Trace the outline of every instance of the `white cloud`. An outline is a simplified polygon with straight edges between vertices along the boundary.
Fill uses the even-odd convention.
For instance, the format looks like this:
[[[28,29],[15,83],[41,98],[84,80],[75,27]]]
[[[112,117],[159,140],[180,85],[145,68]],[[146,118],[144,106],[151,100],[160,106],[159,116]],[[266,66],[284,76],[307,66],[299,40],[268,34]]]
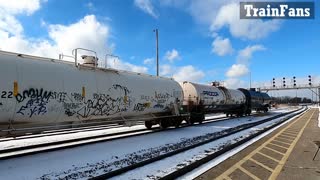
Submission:
[[[240,88],[244,88],[248,85],[245,82],[237,78],[229,78],[224,82],[224,86],[228,88],[235,89]]]
[[[249,61],[252,57],[253,53],[257,51],[262,51],[267,49],[264,46],[260,45],[255,45],[251,46],[248,46],[238,52],[237,63],[238,64],[233,64],[228,70],[225,75],[229,78],[226,81],[229,87],[233,87],[231,88],[237,87],[241,87],[240,85],[243,85],[243,83],[244,82],[237,78],[239,78],[248,74],[249,72]],[[239,83],[242,83],[242,84],[239,85]]]
[[[165,59],[166,59],[172,63],[174,60],[178,60],[181,59],[181,58],[178,51],[175,49],[170,50],[172,51],[167,51],[165,55]]]
[[[259,20],[252,20],[240,19],[239,7],[239,3],[231,3],[221,7],[218,12],[210,27],[213,32],[217,32],[219,30],[224,27],[228,27],[230,31],[231,34],[235,37],[249,39],[258,39],[263,38],[270,34],[272,32],[278,30],[280,25],[280,21],[278,20],[265,20],[267,21]]]
[[[21,35],[23,31],[23,28],[19,21],[12,15],[5,13],[0,11],[0,31],[7,33],[7,36],[17,35]]]
[[[0,47],[4,50],[23,53],[37,55],[54,58],[57,58],[59,53],[65,53],[70,54],[73,49],[79,47],[96,50],[98,54],[103,57],[106,51],[111,49],[111,45],[109,48],[107,45],[107,40],[109,36],[109,28],[108,26],[97,21],[95,15],[88,15],[81,19],[75,23],[68,25],[62,25],[58,24],[54,25],[48,25],[48,32],[50,39],[50,41],[46,39],[29,39],[25,37],[20,33],[19,35],[11,36],[7,33],[7,35],[2,37],[3,46],[0,45]],[[3,33],[10,32],[5,29],[0,29]]]
[[[153,63],[155,60],[152,58],[146,58],[143,62],[143,64],[148,65],[154,64]]]
[[[197,69],[191,65],[190,65],[179,67],[172,66],[168,64],[165,64],[160,66],[160,75],[163,76],[172,77],[177,81],[179,82],[186,81],[198,82],[205,77],[205,73],[202,71],[198,69]]]
[[[262,45],[254,45],[252,46],[248,46],[245,48],[241,50],[239,50],[237,59],[238,63],[247,64],[248,64],[248,61],[252,58],[252,54],[257,51],[263,51],[267,49]]]
[[[30,15],[40,8],[40,0],[9,0],[11,1],[4,0],[0,0],[0,30],[3,37],[4,35],[4,31],[7,35],[5,36],[20,35],[21,35],[23,31],[23,28],[19,21],[16,19],[14,15],[23,14]]]
[[[258,19],[254,20],[252,19],[248,20],[244,19],[240,19],[239,14],[239,0],[200,0],[196,1],[188,0],[184,1],[174,0],[165,0],[161,5],[169,6],[182,9],[189,13],[196,22],[208,26],[210,33],[211,37],[215,38],[219,37],[219,34],[221,31],[228,30],[233,37],[242,39],[243,40],[254,40],[261,39],[266,37],[273,32],[277,31],[280,28],[281,22],[280,20],[262,20]],[[228,40],[224,39],[224,44],[217,44],[218,40],[222,39],[215,39],[212,44],[212,51],[221,56],[230,53],[231,42],[229,48],[228,44]],[[223,46],[224,45],[228,47],[228,49],[219,48],[219,45]]]
[[[173,73],[175,68],[167,64],[163,64],[165,65],[161,65],[160,68],[160,75],[163,76],[167,76],[171,77]]]
[[[249,70],[245,65],[241,64],[236,64],[232,65],[230,69],[226,72],[226,76],[230,78],[240,77],[245,75],[248,74]]]
[[[76,22],[68,25],[56,24],[48,24],[44,25],[48,28],[48,34],[50,39],[44,39],[28,38],[24,36],[22,27],[20,21],[11,21],[15,23],[7,23],[10,21],[1,21],[0,26],[0,42],[1,40],[0,49],[2,50],[22,53],[53,58],[58,58],[58,54],[63,53],[71,56],[72,49],[80,47],[96,51],[99,58],[99,64],[101,67],[105,67],[105,61],[104,57],[107,52],[112,52],[114,45],[107,42],[110,36],[110,28],[109,26],[98,21],[94,15],[88,15]],[[108,67],[111,67],[124,70],[146,73],[148,69],[146,67],[134,65],[117,58],[116,63],[108,62]],[[18,29],[20,31],[15,32],[14,29]],[[12,15],[13,20],[17,20]],[[82,51],[78,54],[86,53]],[[72,59],[64,59],[70,61]],[[80,64],[81,60],[79,60]]]
[[[187,5],[188,5],[189,1],[188,3],[188,0],[160,0],[159,3],[160,5],[165,6],[179,7],[183,7]]]
[[[146,73],[148,72],[148,68],[147,67],[135,65],[121,60],[120,59],[116,59],[112,62],[110,62],[109,67],[116,69],[125,70],[141,73]]]
[[[173,78],[177,81],[179,82],[186,81],[199,82],[201,79],[205,77],[205,73],[202,71],[195,68],[191,65],[187,65],[189,66],[185,66],[178,68],[178,70],[173,74]]]
[[[232,36],[239,38],[248,39],[258,39],[263,38],[267,36],[272,32],[278,30],[281,24],[279,20],[251,20],[240,19],[239,14],[239,0],[210,0],[188,1],[182,1],[185,3],[176,3],[180,0],[166,0],[165,5],[175,7],[181,8],[187,11],[194,19],[197,23],[204,24],[210,26],[211,33],[216,34],[224,27],[228,28]]]
[[[154,8],[150,0],[135,0],[134,3],[134,5],[141,9],[144,12],[150,15],[155,18],[158,18],[159,16],[154,10]]]
[[[217,13],[222,5],[224,5],[228,2],[225,0],[200,0],[198,1],[190,1],[189,7],[187,8],[189,13],[191,14],[191,15],[196,21],[197,22],[210,25],[213,21],[217,14]]]
[[[212,52],[216,53],[217,55],[222,56],[229,54],[232,54],[234,50],[233,50],[230,40],[227,38],[223,39],[222,37],[216,37],[212,44]]]
[[[71,50],[77,47],[80,47],[88,49],[93,49],[99,53],[101,57],[109,50],[107,46],[107,40],[110,34],[110,31],[108,26],[99,22],[94,15],[88,15],[79,21],[73,24],[67,26],[63,25],[49,25],[49,35],[51,39],[55,42],[55,46],[62,52],[71,52]]]
[[[95,7],[93,3],[91,2],[86,3],[85,5],[90,11],[94,11],[95,9]]]
[[[0,0],[0,10],[12,15],[16,14],[20,14],[25,13],[28,15],[30,15],[40,8],[40,4],[41,0]]]

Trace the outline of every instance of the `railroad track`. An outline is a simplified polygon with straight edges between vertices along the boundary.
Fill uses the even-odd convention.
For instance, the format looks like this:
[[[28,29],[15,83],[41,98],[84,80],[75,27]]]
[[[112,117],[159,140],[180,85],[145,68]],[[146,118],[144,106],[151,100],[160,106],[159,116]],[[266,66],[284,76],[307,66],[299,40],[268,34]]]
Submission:
[[[231,128],[205,135],[201,138],[197,138],[196,142],[185,145],[173,147],[168,147],[171,151],[146,159],[128,166],[123,167],[118,169],[112,170],[98,176],[90,178],[93,179],[108,179],[122,174],[140,167],[147,166],[163,159],[168,158],[204,145],[226,137],[231,136],[235,134],[249,129],[267,122],[272,120],[286,116],[286,117],[277,123],[256,133],[255,134],[237,142],[237,143],[231,145],[216,152],[211,155],[204,158],[188,165],[180,169],[166,175],[160,179],[175,179],[195,168],[204,163],[207,162],[216,157],[235,147],[240,145],[270,129],[277,126],[285,121],[298,114],[303,112],[304,110],[299,109],[297,110],[285,113],[268,118],[255,122],[240,125],[236,127]]]
[[[114,128],[128,127],[128,126],[117,124],[111,123],[113,124],[104,124],[106,123],[99,125],[92,125],[81,127],[72,128],[68,128],[49,130],[45,130],[39,133],[34,133],[26,135],[21,135],[12,137],[8,137],[0,138],[0,142],[19,140],[26,139],[36,138],[53,136],[58,135],[69,134],[73,133],[86,132],[94,131],[103,130]],[[223,120],[235,118],[237,117],[228,117],[230,118],[224,117],[220,117],[216,118],[213,118],[202,121],[205,122],[209,120]],[[144,123],[142,120],[140,123],[140,121],[135,124],[136,125],[144,125]],[[154,126],[156,127],[152,129],[154,129],[158,128],[158,126]],[[183,122],[182,125],[185,125],[185,122]],[[254,113],[253,115],[254,115],[258,113]],[[98,123],[94,123],[92,124],[96,124]]]
[[[266,132],[272,129],[277,127],[282,124],[286,121],[297,115],[292,115],[283,120],[268,127],[251,135],[248,137],[228,146],[201,159],[195,161],[183,167],[160,178],[162,180],[167,180],[176,179],[190,172],[204,164],[231,150],[249,141]],[[299,113],[298,115],[299,117],[303,115],[307,110],[306,108],[305,110]]]
[[[127,127],[129,126],[112,123],[110,124],[103,123],[105,124],[97,125],[92,125],[81,127],[71,128],[67,128],[51,130],[46,130],[39,133],[34,133],[27,135],[12,136],[8,137],[0,138],[0,142],[19,140],[26,139],[36,138],[52,136],[59,135],[75,133],[86,132],[102,130],[110,129],[115,128]],[[225,117],[216,117],[218,118],[214,118],[208,119],[210,120],[229,119]],[[139,125],[143,125],[144,127],[144,121],[138,121],[134,126]],[[159,127],[159,126],[155,125],[153,129],[155,129]],[[184,122],[181,124],[183,125],[186,123]],[[204,122],[207,121],[207,120],[204,120]],[[92,123],[95,124],[97,123]]]
[[[115,128],[127,127],[123,125],[109,124],[111,125],[105,125],[90,127],[86,127],[67,129],[62,129],[50,131],[45,131],[41,133],[28,135],[19,136],[15,137],[10,137],[2,138],[1,137],[0,142],[11,141],[26,139],[30,139],[37,138],[53,136],[60,135],[75,133],[88,132],[92,131],[105,130]],[[143,125],[141,124],[136,124],[139,125]]]
[[[114,124],[101,124],[103,125],[98,125],[82,127],[72,128],[68,128],[53,130],[47,130],[40,133],[36,133],[27,135],[21,135],[13,137],[8,137],[0,138],[0,142],[10,141],[15,140],[29,139],[34,138],[45,137],[59,135],[74,133],[83,132],[95,131],[100,130],[104,130],[114,128],[128,127],[124,125]],[[143,122],[139,122],[135,125],[142,125],[145,123]]]
[[[0,160],[8,159],[28,155],[45,152],[53,151],[61,149],[71,148],[83,145],[114,140],[119,139],[131,137],[144,135],[161,131],[168,131],[176,129],[178,128],[159,129],[161,128],[156,127],[151,130],[144,129],[139,129],[108,134],[101,134],[92,136],[88,136],[79,138],[65,140],[61,141],[57,141],[45,143],[35,144],[32,145],[8,148],[0,150]],[[235,117],[228,118],[224,117],[222,118],[218,118],[206,119],[202,124],[228,120],[234,119]],[[37,138],[45,136],[54,136],[57,134],[49,134],[41,136],[23,137],[19,139],[24,139]],[[189,126],[184,123],[180,128],[183,128]],[[63,133],[58,135],[66,134],[70,134],[70,132],[60,132]],[[193,124],[193,126],[197,126],[201,124]],[[0,141],[1,144],[4,141]]]

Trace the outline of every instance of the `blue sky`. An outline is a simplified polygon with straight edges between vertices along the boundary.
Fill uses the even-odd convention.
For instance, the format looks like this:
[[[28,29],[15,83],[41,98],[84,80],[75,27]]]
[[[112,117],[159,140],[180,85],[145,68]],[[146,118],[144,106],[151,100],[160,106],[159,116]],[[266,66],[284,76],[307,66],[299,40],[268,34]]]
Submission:
[[[314,77],[314,81],[318,81],[320,62],[320,51],[319,20],[317,16],[312,20],[239,20],[239,1],[233,0],[131,0],[82,0],[72,1],[44,0],[13,0],[9,2],[0,0],[0,43],[0,49],[3,50],[56,58],[59,53],[71,54],[71,50],[77,47],[84,47],[97,51],[102,61],[106,53],[117,55],[119,59],[108,59],[109,67],[141,72],[155,75],[155,34],[152,29],[159,28],[160,73],[164,76],[173,77],[179,81],[187,80],[196,82],[207,83],[215,80],[224,81],[226,86],[235,88],[249,86],[249,76],[251,71],[253,85],[260,85],[264,83],[269,85],[273,77],[277,78],[298,76],[301,83],[305,83],[309,74]],[[319,9],[320,2],[316,2],[315,11]]]

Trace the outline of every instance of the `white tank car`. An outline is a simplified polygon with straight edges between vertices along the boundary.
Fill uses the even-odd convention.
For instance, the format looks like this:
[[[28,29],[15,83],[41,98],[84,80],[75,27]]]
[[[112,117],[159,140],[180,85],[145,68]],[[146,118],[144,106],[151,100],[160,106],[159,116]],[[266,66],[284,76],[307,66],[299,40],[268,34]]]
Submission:
[[[14,127],[18,125],[37,123],[56,123],[70,121],[85,121],[97,119],[109,119],[125,121],[129,119],[135,119],[174,115],[178,116],[179,102],[182,102],[183,98],[182,89],[177,82],[171,79],[123,71],[119,71],[110,69],[101,69],[93,66],[81,65],[77,67],[72,63],[59,60],[36,57],[0,51],[0,123],[1,127]]]
[[[186,82],[179,83],[183,90],[184,97],[183,101],[183,105],[187,105],[194,106],[200,105],[200,104],[205,106],[225,104],[226,99],[222,91],[216,87],[212,86],[194,83],[185,81]]]
[[[226,91],[223,90],[226,88],[220,87],[219,87],[224,93],[227,98],[226,104],[233,105],[235,105],[244,104],[246,99],[245,95],[240,91],[239,90],[231,89],[226,89]],[[230,98],[229,96],[230,94]]]
[[[200,114],[207,113],[223,112],[227,114],[237,113],[244,106],[245,102],[245,96],[240,90],[227,89],[223,87],[217,87],[209,85],[206,85],[189,82],[184,82],[179,84],[182,87],[184,95],[183,106],[184,109],[192,113],[196,113],[194,119],[201,119],[205,118]]]

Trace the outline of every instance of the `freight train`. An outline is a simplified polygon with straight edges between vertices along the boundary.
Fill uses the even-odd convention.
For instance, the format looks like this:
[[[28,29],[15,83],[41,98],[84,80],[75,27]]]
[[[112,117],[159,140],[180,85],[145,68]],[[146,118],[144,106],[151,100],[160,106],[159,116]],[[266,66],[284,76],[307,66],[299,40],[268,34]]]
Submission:
[[[229,116],[235,115],[239,117],[245,115],[251,115],[252,110],[261,111],[267,112],[269,107],[270,102],[270,98],[268,94],[264,93],[258,92],[254,89],[249,90],[241,88],[237,90],[233,89],[228,89],[224,87],[216,87],[213,85],[207,85],[199,84],[191,82],[184,82],[180,84],[183,90],[184,97],[182,106],[185,111],[190,113],[189,119],[188,123],[192,124],[195,122],[201,123],[204,119],[204,115],[208,113],[217,113],[221,112],[225,113],[227,117]]]
[[[203,121],[205,113],[223,112],[227,115],[249,115],[253,109],[267,111],[270,98],[267,94],[245,89],[236,90],[187,82],[178,83],[174,79],[111,69],[97,67],[98,61],[97,56],[82,56],[84,63],[78,63],[75,54],[75,63],[56,59],[51,59],[15,53],[0,51],[0,134],[11,133],[18,129],[27,129],[58,126],[70,123],[89,123],[95,121],[126,123],[144,121],[146,128],[151,129],[153,125],[158,124],[163,128],[170,126],[179,126],[184,119],[190,124]]]

